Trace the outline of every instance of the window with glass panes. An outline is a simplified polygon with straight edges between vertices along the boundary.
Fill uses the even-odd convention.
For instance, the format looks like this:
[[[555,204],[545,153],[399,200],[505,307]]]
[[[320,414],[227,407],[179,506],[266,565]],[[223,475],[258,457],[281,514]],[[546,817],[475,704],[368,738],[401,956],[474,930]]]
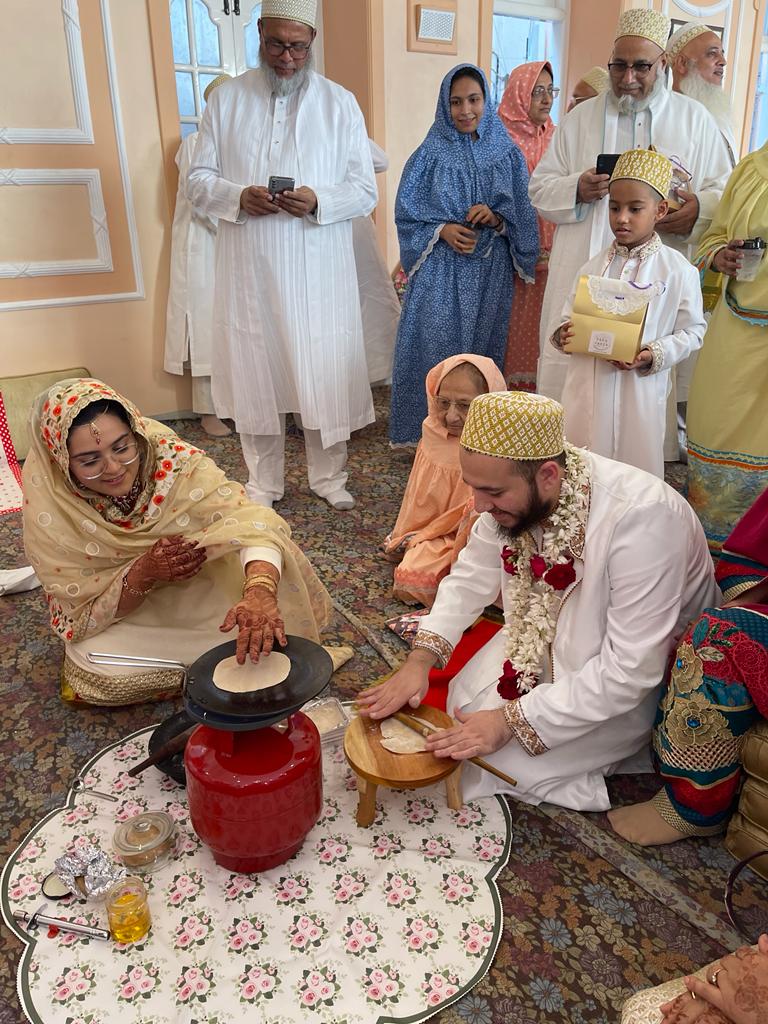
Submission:
[[[510,72],[521,64],[537,61],[549,61],[553,69],[555,87],[560,86],[561,58],[561,31],[565,13],[564,6],[557,2],[541,2],[535,0],[519,3],[514,0],[495,0],[494,6],[491,65],[491,95],[497,105],[501,100]],[[557,120],[560,98],[554,102],[551,114]]]
[[[221,0],[170,0],[169,4],[177,94],[182,137],[196,131],[205,105],[203,94],[208,84],[222,73],[236,75],[258,65],[258,22],[262,3],[245,0],[223,4]]]

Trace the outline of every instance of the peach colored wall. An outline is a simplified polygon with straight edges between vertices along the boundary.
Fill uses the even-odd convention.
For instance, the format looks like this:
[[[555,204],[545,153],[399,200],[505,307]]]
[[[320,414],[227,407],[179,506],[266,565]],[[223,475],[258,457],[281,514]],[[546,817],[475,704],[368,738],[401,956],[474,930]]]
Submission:
[[[144,412],[157,414],[190,408],[189,384],[181,378],[165,374],[162,369],[164,328],[168,281],[170,222],[163,175],[163,164],[145,0],[109,0],[116,71],[144,281],[145,298],[138,300],[40,307],[0,312],[0,364],[4,375],[40,372],[84,364],[96,375],[105,378],[134,399]],[[23,146],[26,161],[18,166],[47,166],[36,161],[34,151],[43,147],[47,154],[57,147]],[[82,166],[88,166],[88,145],[77,146]],[[116,179],[104,183],[105,193],[123,188]],[[5,66],[0,77],[14,81],[15,68]],[[34,278],[43,285],[47,279],[59,287],[64,278]],[[81,0],[81,11],[92,9],[96,0]],[[23,69],[18,69],[16,81],[23,80]]]
[[[566,73],[566,84],[568,96],[582,75],[595,65],[606,66],[611,53],[617,23],[622,7],[622,0],[570,0],[569,11]]]

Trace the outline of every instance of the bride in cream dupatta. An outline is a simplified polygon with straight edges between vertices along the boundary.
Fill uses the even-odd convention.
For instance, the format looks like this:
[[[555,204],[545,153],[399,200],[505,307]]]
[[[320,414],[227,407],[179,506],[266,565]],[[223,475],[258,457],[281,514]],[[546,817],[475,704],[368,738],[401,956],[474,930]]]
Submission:
[[[277,568],[277,623],[282,615],[287,632],[317,641],[330,615],[330,598],[303,554],[292,541],[290,528],[279,515],[248,500],[242,485],[229,479],[203,452],[186,443],[162,423],[143,417],[131,403],[98,379],[62,380],[37,398],[30,417],[31,449],[24,466],[24,544],[48,600],[52,627],[65,643],[62,697],[102,705],[119,705],[160,698],[179,690],[180,671],[93,666],[85,656],[92,651],[177,660],[188,665],[206,651],[228,639],[220,627],[229,611],[242,607],[246,563]],[[89,405],[109,401],[120,404],[138,448],[139,468],[129,496],[114,498],[88,488],[72,470],[68,441],[73,422]],[[157,584],[141,594],[142,602],[122,617],[117,613],[125,594],[138,593],[128,582],[127,575],[161,538],[181,537],[205,549],[206,559],[193,578]]]

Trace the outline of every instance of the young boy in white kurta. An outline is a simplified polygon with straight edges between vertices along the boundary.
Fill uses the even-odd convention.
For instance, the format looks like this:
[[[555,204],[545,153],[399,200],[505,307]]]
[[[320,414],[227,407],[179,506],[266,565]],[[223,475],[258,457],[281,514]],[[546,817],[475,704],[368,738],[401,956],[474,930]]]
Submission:
[[[566,433],[572,443],[594,452],[639,467],[663,479],[666,408],[671,368],[700,347],[706,327],[698,271],[678,252],[663,244],[654,227],[667,213],[672,166],[666,157],[650,150],[631,150],[621,155],[609,184],[609,215],[614,244],[581,267],[562,313],[562,322],[551,338],[553,346],[570,355],[563,394]],[[579,279],[586,274],[630,282],[640,287],[658,286],[648,305],[641,350],[632,363],[613,361],[569,351],[569,340],[573,335],[572,310]]]

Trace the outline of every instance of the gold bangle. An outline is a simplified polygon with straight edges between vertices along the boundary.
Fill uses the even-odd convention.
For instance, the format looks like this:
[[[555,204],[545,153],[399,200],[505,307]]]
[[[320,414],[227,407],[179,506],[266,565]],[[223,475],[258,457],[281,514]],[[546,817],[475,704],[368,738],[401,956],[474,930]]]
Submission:
[[[127,574],[122,579],[122,587],[125,592],[134,597],[144,597],[152,590],[152,584],[145,590],[139,590],[133,587],[128,583]]]
[[[277,586],[277,580],[269,574],[265,573],[256,573],[246,577],[244,586],[257,582],[266,582],[275,586]]]
[[[277,594],[278,586],[278,582],[271,576],[267,574],[255,574],[246,578],[243,590],[243,596],[250,590],[259,587],[263,588],[271,592],[273,596]]]

